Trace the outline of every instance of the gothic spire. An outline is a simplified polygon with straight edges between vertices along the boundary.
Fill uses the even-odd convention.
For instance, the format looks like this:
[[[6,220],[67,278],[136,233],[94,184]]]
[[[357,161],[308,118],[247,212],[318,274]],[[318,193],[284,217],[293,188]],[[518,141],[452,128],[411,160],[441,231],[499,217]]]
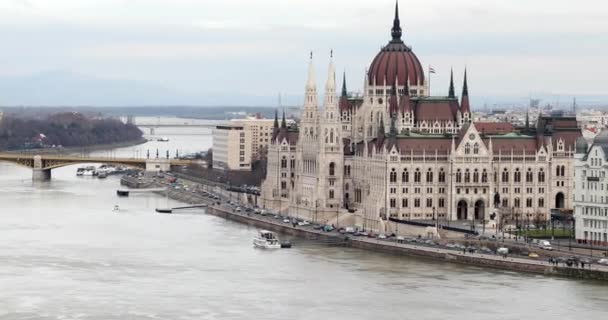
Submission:
[[[313,53],[311,50],[310,55],[310,59],[308,71],[307,88],[313,89],[311,88],[316,88],[315,77],[315,75],[313,63]]]
[[[526,110],[525,124],[525,128],[528,129],[529,129],[529,109]]]
[[[278,110],[275,109],[275,113],[274,126],[273,125],[274,130],[278,130],[279,126],[278,117]]]
[[[391,116],[391,123],[390,132],[390,136],[394,138],[395,136],[396,138],[397,132],[395,122],[397,117],[396,113],[392,113]]]
[[[378,130],[378,137],[382,137],[382,139],[385,135],[385,129],[384,125],[383,118],[381,118]]]
[[[345,70],[343,73],[343,77],[342,90],[341,95],[342,97],[346,97],[347,95],[347,89],[346,85]]]
[[[464,75],[464,79],[463,90],[462,95],[464,96],[468,96],[468,92],[467,77],[467,71],[465,67]]]
[[[400,26],[399,13],[398,5],[398,1],[396,0],[395,9],[395,13],[393,22],[393,26],[391,30],[392,40],[391,42],[395,42],[400,43],[402,42],[401,38],[402,34],[402,30]]]
[[[449,90],[448,96],[453,98],[454,97],[455,97],[454,83],[453,80],[453,70],[451,69],[450,77],[450,81]]]
[[[285,116],[285,111],[283,110],[281,125],[281,128],[287,128]]]
[[[460,107],[463,114],[466,113],[470,113],[470,105],[468,91],[467,76],[467,72],[465,67],[464,78],[463,89],[462,94]]]

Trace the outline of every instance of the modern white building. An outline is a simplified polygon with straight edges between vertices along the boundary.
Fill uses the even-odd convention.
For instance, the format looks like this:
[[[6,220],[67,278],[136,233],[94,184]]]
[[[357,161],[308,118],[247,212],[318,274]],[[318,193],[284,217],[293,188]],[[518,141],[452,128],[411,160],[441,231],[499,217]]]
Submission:
[[[255,160],[260,158],[261,154],[267,150],[269,144],[273,133],[274,119],[267,119],[256,117],[249,117],[242,119],[232,119],[230,124],[242,126],[247,139],[251,142],[251,159]],[[287,124],[290,125],[295,122],[292,120],[287,120]]]
[[[608,181],[607,177],[608,167],[608,129],[604,129],[595,138],[590,146],[582,139],[577,140],[577,148],[575,158],[575,180],[574,197],[575,237],[578,243],[608,246]]]
[[[252,143],[243,126],[230,124],[231,125],[218,125],[213,131],[213,156],[213,168],[224,170],[238,170],[247,171],[251,170],[251,149]]]

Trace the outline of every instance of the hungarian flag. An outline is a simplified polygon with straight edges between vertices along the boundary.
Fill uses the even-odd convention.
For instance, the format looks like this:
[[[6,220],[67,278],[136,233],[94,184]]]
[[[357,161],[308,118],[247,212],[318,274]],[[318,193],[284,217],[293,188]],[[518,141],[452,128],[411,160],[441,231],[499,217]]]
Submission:
[[[431,66],[429,64],[429,73],[435,73],[435,69]]]

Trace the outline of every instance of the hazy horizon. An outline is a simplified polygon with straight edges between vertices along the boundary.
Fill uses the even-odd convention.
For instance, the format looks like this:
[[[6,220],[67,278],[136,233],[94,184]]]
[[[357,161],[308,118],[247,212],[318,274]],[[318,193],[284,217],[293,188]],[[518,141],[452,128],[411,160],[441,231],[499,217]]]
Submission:
[[[380,48],[389,41],[394,1],[290,1],[266,0],[253,2],[240,0],[218,2],[187,0],[177,2],[165,0],[93,0],[84,2],[73,0],[0,0],[0,34],[4,40],[0,58],[0,105],[89,105],[93,106],[168,105],[276,105],[280,91],[285,105],[301,105],[309,51],[313,49],[318,88],[322,94],[330,50],[334,50],[334,59],[338,72],[346,71],[349,91],[361,91],[365,70]],[[608,100],[602,75],[608,74],[608,65],[604,61],[608,51],[608,5],[598,0],[587,0],[577,7],[566,1],[537,0],[532,3],[521,0],[506,2],[464,0],[450,1],[400,1],[400,13],[405,42],[412,47],[426,69],[431,64],[438,73],[431,75],[432,95],[447,94],[449,70],[454,67],[456,87],[460,91],[464,67],[468,69],[470,93],[474,108],[503,103],[521,103],[531,97],[542,97],[544,103],[570,105],[574,96],[580,104],[607,104]]]

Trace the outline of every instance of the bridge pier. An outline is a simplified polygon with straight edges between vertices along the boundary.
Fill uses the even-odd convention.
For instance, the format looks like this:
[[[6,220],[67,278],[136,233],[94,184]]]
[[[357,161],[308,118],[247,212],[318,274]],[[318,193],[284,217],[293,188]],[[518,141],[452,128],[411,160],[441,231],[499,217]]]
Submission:
[[[35,168],[34,170],[33,168],[32,180],[38,182],[47,181],[51,179],[51,169],[41,169]]]

